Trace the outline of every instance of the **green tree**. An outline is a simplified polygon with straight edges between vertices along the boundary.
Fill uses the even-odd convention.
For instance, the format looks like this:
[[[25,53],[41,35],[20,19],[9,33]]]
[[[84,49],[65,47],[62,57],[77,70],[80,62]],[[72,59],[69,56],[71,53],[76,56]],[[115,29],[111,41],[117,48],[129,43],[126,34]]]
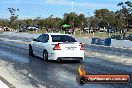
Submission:
[[[18,21],[18,15],[15,13],[20,10],[19,9],[9,8],[8,9],[11,15],[10,18],[10,27],[14,28],[18,27],[18,25],[16,21],[17,19]]]
[[[126,27],[130,27],[128,26],[132,25],[132,2],[128,1],[124,2],[118,3],[117,7],[118,6],[122,7],[120,8],[122,9],[118,10],[118,13],[122,14],[124,17],[124,19],[126,23]]]
[[[98,26],[101,27],[112,27],[118,29],[119,29],[124,26],[125,22],[124,17],[124,15],[119,11],[114,12],[107,9],[100,9],[95,11],[95,16],[98,20]]]
[[[98,18],[94,17],[96,16],[92,16],[88,19],[90,19],[90,27],[98,27]]]
[[[9,20],[7,19],[0,19],[0,26],[7,27],[9,27]]]
[[[23,20],[26,25],[26,27],[31,26],[33,26],[33,20],[31,19],[25,19]]]
[[[120,30],[123,26],[124,28],[126,23],[125,20],[124,16],[121,12],[120,14],[120,11],[116,11],[115,14],[115,19],[114,26],[117,27],[115,28]]]
[[[97,10],[94,12],[95,16],[98,20],[98,25],[101,27],[106,27],[110,26],[109,19],[110,11],[107,9],[101,9]]]
[[[75,19],[77,19],[78,15],[74,12],[70,12],[72,13],[65,13],[64,16],[64,24],[68,24],[72,26],[73,28],[75,25]]]
[[[73,26],[77,27],[81,27],[82,29],[85,23],[86,23],[86,19],[84,14],[80,14],[80,15],[76,17],[75,22],[74,24],[76,24]]]

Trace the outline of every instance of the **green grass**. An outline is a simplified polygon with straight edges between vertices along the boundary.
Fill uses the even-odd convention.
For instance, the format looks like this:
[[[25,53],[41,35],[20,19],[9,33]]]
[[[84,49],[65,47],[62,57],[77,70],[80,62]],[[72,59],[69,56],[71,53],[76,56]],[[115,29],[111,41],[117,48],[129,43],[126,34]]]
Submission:
[[[94,36],[100,38],[105,38],[109,37],[115,33],[111,33],[101,32],[95,32]]]
[[[43,34],[47,32],[44,30],[39,30],[37,31],[28,31],[29,34]]]
[[[79,37],[91,37],[102,38],[106,38],[114,34],[117,34],[115,33],[109,33],[111,34],[104,32],[97,32],[93,33],[76,33],[76,35],[74,36]]]
[[[132,32],[126,32],[126,35],[132,34]]]

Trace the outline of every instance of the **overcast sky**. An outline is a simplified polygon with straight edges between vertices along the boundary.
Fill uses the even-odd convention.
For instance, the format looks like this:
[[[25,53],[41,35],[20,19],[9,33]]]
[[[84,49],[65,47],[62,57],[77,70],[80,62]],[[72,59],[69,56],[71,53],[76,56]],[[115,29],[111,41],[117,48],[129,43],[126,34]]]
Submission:
[[[20,9],[19,13],[18,11],[17,13],[21,19],[26,18],[30,18],[41,17],[43,18],[51,16],[49,15],[54,15],[54,17],[60,17],[62,18],[64,13],[68,13],[72,11],[72,0],[0,0],[0,18],[9,18],[10,16],[10,14],[7,8],[13,8]],[[73,0],[74,4],[73,7],[73,11],[79,14],[82,13],[86,15],[86,16],[90,16],[93,15],[95,10],[97,9],[106,8],[110,10],[115,11],[119,9],[120,9],[117,5],[118,3],[123,1],[124,2],[128,0]]]

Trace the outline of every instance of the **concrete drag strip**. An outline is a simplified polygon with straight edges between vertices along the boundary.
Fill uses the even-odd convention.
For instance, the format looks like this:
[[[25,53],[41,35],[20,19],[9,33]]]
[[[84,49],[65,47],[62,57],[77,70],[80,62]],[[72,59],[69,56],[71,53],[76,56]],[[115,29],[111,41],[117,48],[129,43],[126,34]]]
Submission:
[[[129,65],[132,66],[132,58],[131,57],[121,56],[114,55],[103,53],[95,52],[89,51],[85,51],[85,55],[89,57],[100,57],[102,59],[108,60],[116,63],[120,63],[125,65]]]
[[[13,40],[5,38],[0,38],[0,40],[6,41],[19,43],[22,44],[29,44],[29,42],[25,42],[20,40]]]

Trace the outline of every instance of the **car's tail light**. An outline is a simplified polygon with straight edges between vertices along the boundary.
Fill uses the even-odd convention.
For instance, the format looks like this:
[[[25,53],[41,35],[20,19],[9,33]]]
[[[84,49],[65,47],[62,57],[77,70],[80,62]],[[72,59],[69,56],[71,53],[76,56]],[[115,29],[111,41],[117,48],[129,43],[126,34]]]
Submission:
[[[80,50],[84,50],[84,46],[81,42],[80,44],[79,47],[80,45]]]
[[[58,44],[57,43],[53,49],[54,50],[61,50],[59,43]]]

